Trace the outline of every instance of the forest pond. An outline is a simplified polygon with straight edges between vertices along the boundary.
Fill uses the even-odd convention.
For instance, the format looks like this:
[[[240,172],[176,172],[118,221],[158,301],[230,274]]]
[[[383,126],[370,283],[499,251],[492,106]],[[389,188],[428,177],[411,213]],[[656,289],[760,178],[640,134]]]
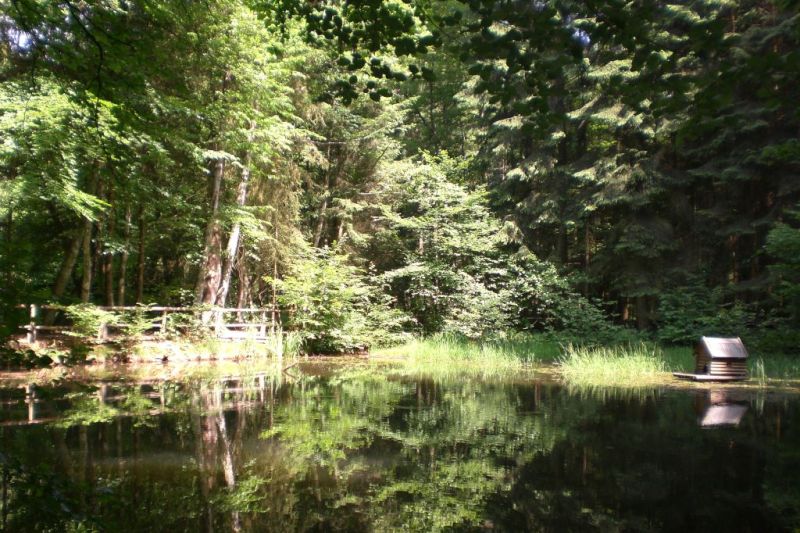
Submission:
[[[74,383],[38,387],[29,398],[21,387],[0,389],[0,459],[3,469],[3,530],[192,531],[388,531],[392,530],[599,531],[784,531],[800,527],[800,396],[727,389],[621,391],[615,390],[571,390],[551,381],[532,379],[436,379],[404,376],[362,365],[305,364],[283,373],[218,380]]]

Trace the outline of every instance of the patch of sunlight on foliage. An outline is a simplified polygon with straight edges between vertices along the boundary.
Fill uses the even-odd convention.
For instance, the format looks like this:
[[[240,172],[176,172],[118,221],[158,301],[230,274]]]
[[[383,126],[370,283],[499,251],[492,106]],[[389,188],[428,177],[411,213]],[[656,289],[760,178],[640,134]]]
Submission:
[[[583,347],[568,345],[564,347],[564,354],[558,362],[560,372],[565,381],[570,385],[640,387],[661,383],[668,377],[669,368],[662,350],[655,346],[642,343],[625,347]]]
[[[112,420],[117,416],[121,414],[120,410],[107,404],[101,403],[95,395],[84,393],[74,393],[66,396],[72,401],[72,405],[65,413],[63,417],[54,424],[58,427],[67,428],[74,426],[88,426],[97,423],[106,423]]]
[[[532,366],[540,357],[545,360],[555,358],[557,354],[557,345],[531,336],[521,336],[504,339],[477,341],[454,335],[442,334],[423,339],[415,339],[403,345],[376,351],[374,355],[378,357],[396,357],[401,359],[400,371],[409,374],[418,375],[422,374],[442,377],[466,374],[488,377],[506,375]]]
[[[285,358],[295,358],[299,356],[302,348],[303,340],[302,336],[296,331],[292,331],[284,332],[282,328],[278,327],[275,331],[268,331],[266,337],[264,344],[266,351],[265,355],[270,355],[280,359]]]
[[[269,502],[265,501],[263,494],[264,488],[272,479],[248,472],[249,475],[239,478],[233,488],[229,488],[217,501],[221,508],[230,512],[265,513],[269,511]],[[248,467],[248,470],[252,470],[252,464]]]

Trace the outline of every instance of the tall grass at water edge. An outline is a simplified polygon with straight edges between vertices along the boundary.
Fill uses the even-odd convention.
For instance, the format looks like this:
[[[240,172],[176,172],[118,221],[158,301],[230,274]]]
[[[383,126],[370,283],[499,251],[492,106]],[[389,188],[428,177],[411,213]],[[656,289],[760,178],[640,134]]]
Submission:
[[[469,372],[487,376],[505,374],[530,366],[537,362],[553,360],[557,357],[559,349],[556,343],[532,336],[518,336],[501,339],[477,341],[458,336],[442,334],[423,339],[417,338],[403,345],[390,348],[378,349],[372,353],[378,357],[401,358],[404,370],[414,373],[446,374],[450,373]]]
[[[404,345],[372,351],[374,356],[400,359],[404,369],[410,373],[451,374],[507,375],[519,369],[555,362],[560,375],[571,385],[638,387],[663,384],[672,381],[671,371],[693,372],[694,368],[694,353],[690,346],[661,346],[647,342],[607,346],[562,344],[547,335],[516,335],[505,338],[480,341],[452,335],[441,334],[426,338],[417,338]],[[771,354],[767,355],[753,354],[748,361],[750,376],[764,387],[772,380],[800,380],[800,358]]]
[[[673,371],[693,372],[694,368],[694,355],[691,347],[661,347],[647,343],[633,345],[605,347],[593,347],[566,345],[563,349],[563,354],[557,363],[561,374],[567,382],[573,385],[608,386],[644,386],[657,384],[671,378],[669,373]],[[749,375],[756,384],[766,387],[772,381],[796,380],[800,378],[800,359],[785,355],[773,354],[765,356],[751,356],[748,361]]]
[[[641,386],[661,382],[670,370],[664,352],[655,346],[642,343],[625,347],[593,347],[566,345],[562,356],[557,363],[562,376],[568,383],[576,385]]]

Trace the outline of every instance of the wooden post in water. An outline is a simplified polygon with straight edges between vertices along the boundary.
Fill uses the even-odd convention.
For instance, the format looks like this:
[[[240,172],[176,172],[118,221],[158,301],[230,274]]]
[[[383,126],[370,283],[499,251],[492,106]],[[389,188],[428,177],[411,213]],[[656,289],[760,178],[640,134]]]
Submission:
[[[38,306],[35,304],[30,304],[30,320],[27,335],[27,343],[31,344],[36,342],[37,338],[36,320],[38,313]]]

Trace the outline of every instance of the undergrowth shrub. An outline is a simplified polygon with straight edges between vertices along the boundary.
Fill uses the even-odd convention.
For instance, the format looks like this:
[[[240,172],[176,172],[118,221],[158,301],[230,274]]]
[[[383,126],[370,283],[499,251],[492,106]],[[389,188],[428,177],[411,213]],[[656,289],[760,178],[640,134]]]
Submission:
[[[660,295],[658,309],[658,329],[655,337],[660,341],[669,344],[692,344],[702,336],[732,336],[749,337],[749,327],[755,322],[754,313],[741,303],[726,303],[724,291],[720,288],[709,288],[700,283],[695,282],[671,290]]]
[[[368,283],[364,271],[348,263],[348,256],[326,248],[311,250],[293,264],[290,274],[277,281],[280,292],[280,304],[289,309],[287,325],[301,334],[303,338],[303,349],[308,353],[334,353],[359,351],[373,345],[403,337],[402,329],[408,319],[402,312],[391,307],[392,300],[378,288]]]

